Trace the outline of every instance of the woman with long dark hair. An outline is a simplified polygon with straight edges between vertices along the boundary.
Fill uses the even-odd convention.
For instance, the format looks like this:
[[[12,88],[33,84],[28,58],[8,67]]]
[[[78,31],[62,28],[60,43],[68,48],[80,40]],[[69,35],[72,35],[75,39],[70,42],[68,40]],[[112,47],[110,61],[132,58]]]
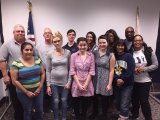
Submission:
[[[90,31],[86,34],[86,37],[88,45],[88,51],[92,51],[91,52],[97,48],[96,41],[96,36],[94,32]]]
[[[114,29],[109,29],[108,32],[107,30],[105,34],[109,42],[109,47],[111,52],[113,52],[114,47],[116,42],[119,40],[119,36],[118,35]]]

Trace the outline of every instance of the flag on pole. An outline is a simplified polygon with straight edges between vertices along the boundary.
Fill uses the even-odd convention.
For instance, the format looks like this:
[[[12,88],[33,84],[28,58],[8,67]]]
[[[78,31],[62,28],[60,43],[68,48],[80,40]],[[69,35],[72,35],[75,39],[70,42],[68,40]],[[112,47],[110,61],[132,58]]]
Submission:
[[[2,23],[2,18],[1,5],[1,0],[0,2],[0,47],[4,42],[3,32]]]
[[[136,14],[136,22],[135,35],[140,34],[140,30],[139,17],[139,7],[137,7]]]
[[[34,32],[33,22],[32,15],[32,3],[29,1],[27,1],[29,10],[29,14],[28,23],[27,35],[28,39],[29,39],[35,44],[36,44]]]
[[[34,43],[35,43],[35,39],[34,30],[32,16],[32,12],[30,10],[29,14],[28,23],[27,35],[28,39],[29,39]]]

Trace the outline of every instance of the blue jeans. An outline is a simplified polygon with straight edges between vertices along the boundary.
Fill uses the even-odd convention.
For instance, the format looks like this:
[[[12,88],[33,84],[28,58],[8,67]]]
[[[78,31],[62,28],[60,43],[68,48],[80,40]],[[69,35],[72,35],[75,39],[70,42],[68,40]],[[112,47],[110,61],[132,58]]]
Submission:
[[[17,94],[18,98],[20,101],[22,105],[24,112],[24,120],[32,120],[32,108],[34,105],[36,112],[36,120],[43,120],[43,90],[41,90],[38,96],[31,98],[30,98],[24,93],[20,91],[17,91]],[[31,91],[34,92],[34,91],[35,90]]]
[[[116,102],[116,106],[119,111],[120,111],[120,115],[124,117],[128,117],[129,115],[129,106],[131,102],[131,98],[133,87],[134,86],[127,86],[117,87],[117,85],[114,89],[114,91]]]
[[[62,120],[66,120],[67,114],[67,101],[68,93],[68,89],[64,89],[64,87],[63,86],[51,85],[52,94],[51,98],[52,96],[52,104],[54,116],[54,120],[58,120],[58,117],[59,113],[58,115],[59,111],[58,113],[59,109],[59,103],[61,100],[62,106]]]

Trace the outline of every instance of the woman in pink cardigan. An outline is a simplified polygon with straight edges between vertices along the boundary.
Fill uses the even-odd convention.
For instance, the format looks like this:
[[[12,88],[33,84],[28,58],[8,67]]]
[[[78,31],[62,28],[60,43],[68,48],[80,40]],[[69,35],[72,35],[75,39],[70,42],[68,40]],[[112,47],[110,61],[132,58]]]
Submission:
[[[72,54],[71,57],[70,74],[71,76],[72,74],[73,80],[72,89],[73,105],[76,117],[76,120],[85,120],[86,118],[86,116],[88,101],[90,98],[90,97],[94,95],[94,90],[92,80],[92,76],[96,75],[95,74],[95,64],[94,57],[92,53],[87,51],[88,48],[87,39],[83,37],[81,37],[77,39],[77,45],[79,49],[77,52]],[[80,107],[82,111],[82,116],[80,113]],[[82,118],[79,117],[81,116]]]

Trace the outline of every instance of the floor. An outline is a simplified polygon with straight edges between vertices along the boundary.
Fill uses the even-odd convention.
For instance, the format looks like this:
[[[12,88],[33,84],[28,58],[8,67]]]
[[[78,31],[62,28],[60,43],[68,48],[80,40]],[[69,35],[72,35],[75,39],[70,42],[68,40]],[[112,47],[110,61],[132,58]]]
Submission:
[[[151,95],[149,99],[151,106],[153,120],[160,120],[160,103],[156,98],[155,96]],[[14,120],[13,115],[13,110],[12,105],[7,111],[4,116],[1,120]],[[53,120],[53,112],[49,111],[51,112],[45,112],[44,115],[44,120]],[[6,104],[2,104],[4,105],[0,106],[0,114],[2,113],[7,106]],[[73,118],[71,116],[71,112],[69,112],[68,115],[68,120],[73,120]],[[141,113],[140,116],[139,120],[143,120],[143,116]]]

